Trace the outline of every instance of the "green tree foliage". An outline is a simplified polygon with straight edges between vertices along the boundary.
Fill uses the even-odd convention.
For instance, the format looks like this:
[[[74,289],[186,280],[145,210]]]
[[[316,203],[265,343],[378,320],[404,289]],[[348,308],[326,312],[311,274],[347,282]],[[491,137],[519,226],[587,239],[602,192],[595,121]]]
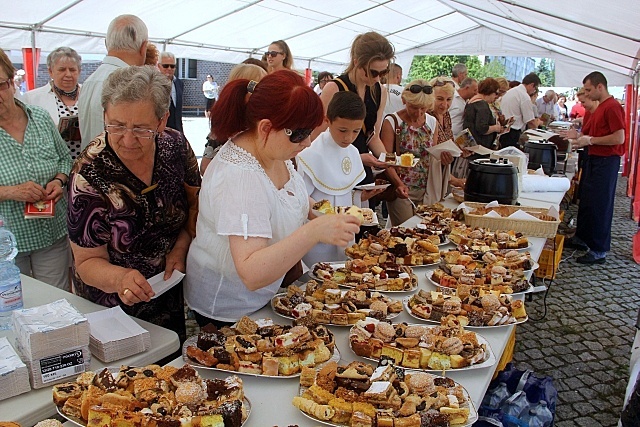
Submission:
[[[468,76],[481,80],[487,77],[496,77],[505,75],[505,70],[503,65],[497,62],[482,65],[477,56],[439,56],[434,55],[430,56],[418,56],[414,57],[408,76],[408,80],[418,79],[418,78],[427,80],[439,76],[451,76],[451,71],[454,65],[458,63],[463,63],[468,67]]]
[[[546,87],[551,87],[555,86],[555,64],[553,60],[549,60],[543,57],[538,64],[536,68],[536,73],[539,77],[541,81],[541,86]]]

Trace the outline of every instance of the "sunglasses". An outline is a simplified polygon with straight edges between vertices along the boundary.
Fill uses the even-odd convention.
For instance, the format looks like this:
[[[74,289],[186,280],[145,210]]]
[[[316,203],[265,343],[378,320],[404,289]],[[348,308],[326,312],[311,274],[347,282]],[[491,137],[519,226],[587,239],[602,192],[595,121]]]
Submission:
[[[269,56],[273,58],[280,54],[283,55],[284,55],[284,52],[274,51],[268,51],[264,53],[266,54],[264,55]]]
[[[409,91],[414,94],[420,94],[418,93],[423,92],[426,94],[432,94],[433,90],[432,86],[428,85],[423,86],[415,84],[416,85],[412,85],[409,87]]]
[[[388,68],[380,71],[372,69],[369,69],[367,74],[366,70],[365,69],[365,74],[368,76],[369,73],[372,78],[382,77],[386,76],[389,72],[390,71]]]
[[[174,64],[161,64],[162,67],[166,69],[169,68],[175,69],[174,68],[177,66]]]
[[[455,87],[455,85],[453,81],[451,80],[437,80],[433,85],[433,86],[438,87],[445,86],[446,84],[450,84]]]
[[[310,135],[314,129],[303,129],[305,128],[297,129],[293,129],[293,130],[285,128],[284,132],[289,138],[290,142],[295,143],[300,143],[307,139]]]

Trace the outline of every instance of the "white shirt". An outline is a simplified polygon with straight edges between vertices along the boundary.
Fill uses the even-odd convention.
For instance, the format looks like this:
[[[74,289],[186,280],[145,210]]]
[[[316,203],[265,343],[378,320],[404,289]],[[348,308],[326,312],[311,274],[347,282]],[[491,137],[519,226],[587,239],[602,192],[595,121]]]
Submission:
[[[217,99],[218,93],[218,86],[216,82],[209,82],[208,80],[203,83],[203,87],[202,89],[204,94],[207,99]]]
[[[452,123],[452,132],[455,137],[461,133],[463,129],[464,114],[464,110],[466,105],[466,101],[460,96],[457,90],[455,90],[454,95],[451,106],[449,109],[450,114]]]
[[[502,114],[507,118],[514,117],[515,120],[512,129],[521,130],[525,130],[527,123],[535,118],[533,106],[531,99],[527,92],[525,85],[521,84],[517,86],[507,91],[507,92],[503,97],[501,103]]]
[[[543,97],[536,99],[536,104],[538,113],[538,117],[545,113],[555,118],[555,120],[559,120],[560,112],[559,106],[552,100],[549,102],[545,102]]]
[[[403,109],[404,105],[402,101],[401,95],[405,87],[395,84],[388,84],[386,86],[388,90],[388,94],[387,103],[384,110],[384,116],[391,114]]]
[[[129,67],[127,63],[116,57],[110,56],[105,56],[102,63],[87,79],[84,83],[78,99],[78,106],[79,110],[78,114],[82,141],[81,148],[83,149],[98,135],[104,131],[104,112],[101,103],[101,96],[104,82],[111,73],[120,68]]]
[[[359,190],[352,197],[352,189],[366,176],[358,149],[351,145],[345,148],[340,147],[333,139],[328,128],[314,140],[311,146],[300,153],[297,157],[298,172],[302,175],[308,195],[316,201],[326,199],[334,206],[348,206],[355,205],[361,207]],[[347,259],[343,248],[334,245],[322,244],[317,244],[303,257],[303,261],[309,267],[318,262],[341,261]]]
[[[230,250],[229,236],[260,237],[268,239],[270,245],[282,240],[304,224],[309,212],[308,198],[303,181],[290,161],[286,163],[291,177],[282,189],[277,189],[257,160],[250,154],[229,140],[221,149],[204,175],[200,195],[196,237],[191,244],[187,260],[187,274],[184,287],[184,296],[190,308],[202,315],[222,321],[233,322],[260,309],[267,304],[279,289],[283,276],[266,287],[251,292],[239,278]]]

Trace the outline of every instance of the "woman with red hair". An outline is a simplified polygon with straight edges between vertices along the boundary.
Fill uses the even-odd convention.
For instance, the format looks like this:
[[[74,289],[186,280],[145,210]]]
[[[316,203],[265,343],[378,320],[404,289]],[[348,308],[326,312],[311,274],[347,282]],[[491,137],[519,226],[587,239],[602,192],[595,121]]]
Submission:
[[[258,83],[243,78],[226,84],[212,110],[212,132],[220,139],[229,139],[212,161],[213,170],[204,177],[201,191],[196,236],[189,250],[184,297],[201,327],[210,322],[219,326],[232,323],[266,305],[279,288],[285,273],[319,242],[346,247],[359,229],[358,219],[350,215],[326,215],[310,221],[310,201],[303,181],[290,160],[311,144],[309,134],[323,122],[323,107],[319,98],[295,72],[284,70],[266,76]]]

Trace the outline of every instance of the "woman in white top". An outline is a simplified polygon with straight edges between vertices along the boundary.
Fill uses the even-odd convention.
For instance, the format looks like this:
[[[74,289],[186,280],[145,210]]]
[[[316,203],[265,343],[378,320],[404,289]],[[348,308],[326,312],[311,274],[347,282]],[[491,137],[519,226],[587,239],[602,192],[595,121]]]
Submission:
[[[49,84],[25,93],[22,99],[25,103],[42,107],[48,112],[61,133],[62,137],[66,142],[73,160],[80,154],[80,133],[78,123],[78,100],[80,89],[78,81],[80,75],[81,57],[74,49],[67,47],[58,47],[48,55],[47,60],[48,71],[51,78]]]
[[[196,234],[188,255],[185,299],[201,325],[211,322],[219,326],[233,322],[262,308],[277,291],[286,272],[300,260],[305,253],[318,243],[346,246],[359,229],[358,219],[349,215],[328,215],[306,222],[310,215],[310,203],[303,181],[290,160],[310,145],[309,134],[323,121],[323,109],[319,98],[296,73],[284,69],[269,75],[258,83],[242,79],[227,83],[212,111],[212,131],[220,138],[230,138],[212,161],[213,170],[205,174],[200,195],[200,203]]]

